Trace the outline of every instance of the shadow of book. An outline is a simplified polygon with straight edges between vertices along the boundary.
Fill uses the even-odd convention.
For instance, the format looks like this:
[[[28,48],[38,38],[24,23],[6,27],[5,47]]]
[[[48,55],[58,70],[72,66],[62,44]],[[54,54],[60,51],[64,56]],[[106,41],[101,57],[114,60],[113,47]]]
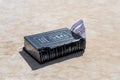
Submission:
[[[36,70],[44,67],[50,65],[64,61],[70,59],[77,57],[79,57],[83,55],[84,51],[81,51],[73,53],[69,55],[64,56],[50,61],[46,62],[43,64],[41,64],[34,59],[33,57],[23,50],[19,52],[20,54],[28,64],[31,68],[32,70]]]

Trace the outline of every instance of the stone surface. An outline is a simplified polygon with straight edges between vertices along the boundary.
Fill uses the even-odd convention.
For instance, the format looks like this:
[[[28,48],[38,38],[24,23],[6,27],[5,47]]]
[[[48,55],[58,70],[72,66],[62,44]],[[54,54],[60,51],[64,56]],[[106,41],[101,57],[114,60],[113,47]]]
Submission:
[[[72,79],[81,80],[120,80],[120,26],[120,0],[92,0],[94,1],[86,0],[0,0],[0,55],[0,80],[74,80]],[[79,20],[79,19],[83,19],[86,27],[87,39],[87,47],[86,51],[83,56],[79,57],[69,58],[71,59],[63,60],[66,58],[62,58],[56,61],[51,62],[44,65],[40,65],[34,61],[31,57],[24,52],[21,51],[24,43],[23,37],[26,35],[34,34],[47,31],[61,28],[66,27],[71,28],[71,27],[75,22]]]

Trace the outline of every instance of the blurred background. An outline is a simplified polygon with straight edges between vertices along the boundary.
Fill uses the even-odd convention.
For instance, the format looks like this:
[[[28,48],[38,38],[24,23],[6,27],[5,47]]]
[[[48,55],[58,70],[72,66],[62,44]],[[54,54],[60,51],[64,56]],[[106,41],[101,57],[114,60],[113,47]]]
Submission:
[[[74,80],[72,79],[81,80],[120,80],[120,0],[91,0],[93,1],[87,0],[0,0],[0,80],[41,80],[62,80]],[[81,19],[83,19],[85,24],[87,37],[87,45],[86,50],[83,56],[82,57],[78,57],[60,62],[35,70],[31,70],[31,68],[30,67],[19,53],[24,45],[24,41],[23,37],[27,35],[29,35],[44,32],[61,28],[65,27],[70,28],[77,21]]]

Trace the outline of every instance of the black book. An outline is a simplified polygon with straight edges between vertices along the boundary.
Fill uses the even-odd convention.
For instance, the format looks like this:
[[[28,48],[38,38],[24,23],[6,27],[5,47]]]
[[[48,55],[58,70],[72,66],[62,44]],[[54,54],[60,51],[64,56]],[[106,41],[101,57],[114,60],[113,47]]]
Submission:
[[[61,29],[55,30],[41,33],[27,36],[24,37],[24,50],[34,57],[39,63],[44,63],[44,62],[52,60],[52,59],[56,59],[56,58],[71,54],[72,53],[79,51],[84,51],[86,46],[86,40],[80,36],[76,34],[67,28],[63,28]]]

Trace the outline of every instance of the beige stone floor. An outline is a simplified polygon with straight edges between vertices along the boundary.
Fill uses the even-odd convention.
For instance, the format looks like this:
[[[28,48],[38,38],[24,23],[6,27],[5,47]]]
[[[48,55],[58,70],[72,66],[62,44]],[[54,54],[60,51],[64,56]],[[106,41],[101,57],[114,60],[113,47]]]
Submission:
[[[0,80],[120,80],[120,0],[66,0],[0,0]],[[60,28],[66,27],[71,28],[71,27],[75,22],[79,20],[79,19],[83,19],[85,23],[87,35],[87,46],[86,51],[83,56],[71,58],[60,62],[58,62],[48,65],[50,63],[44,64],[47,66],[40,67],[42,66],[35,62],[30,56],[23,52],[21,52],[23,46],[23,36],[43,32]]]

